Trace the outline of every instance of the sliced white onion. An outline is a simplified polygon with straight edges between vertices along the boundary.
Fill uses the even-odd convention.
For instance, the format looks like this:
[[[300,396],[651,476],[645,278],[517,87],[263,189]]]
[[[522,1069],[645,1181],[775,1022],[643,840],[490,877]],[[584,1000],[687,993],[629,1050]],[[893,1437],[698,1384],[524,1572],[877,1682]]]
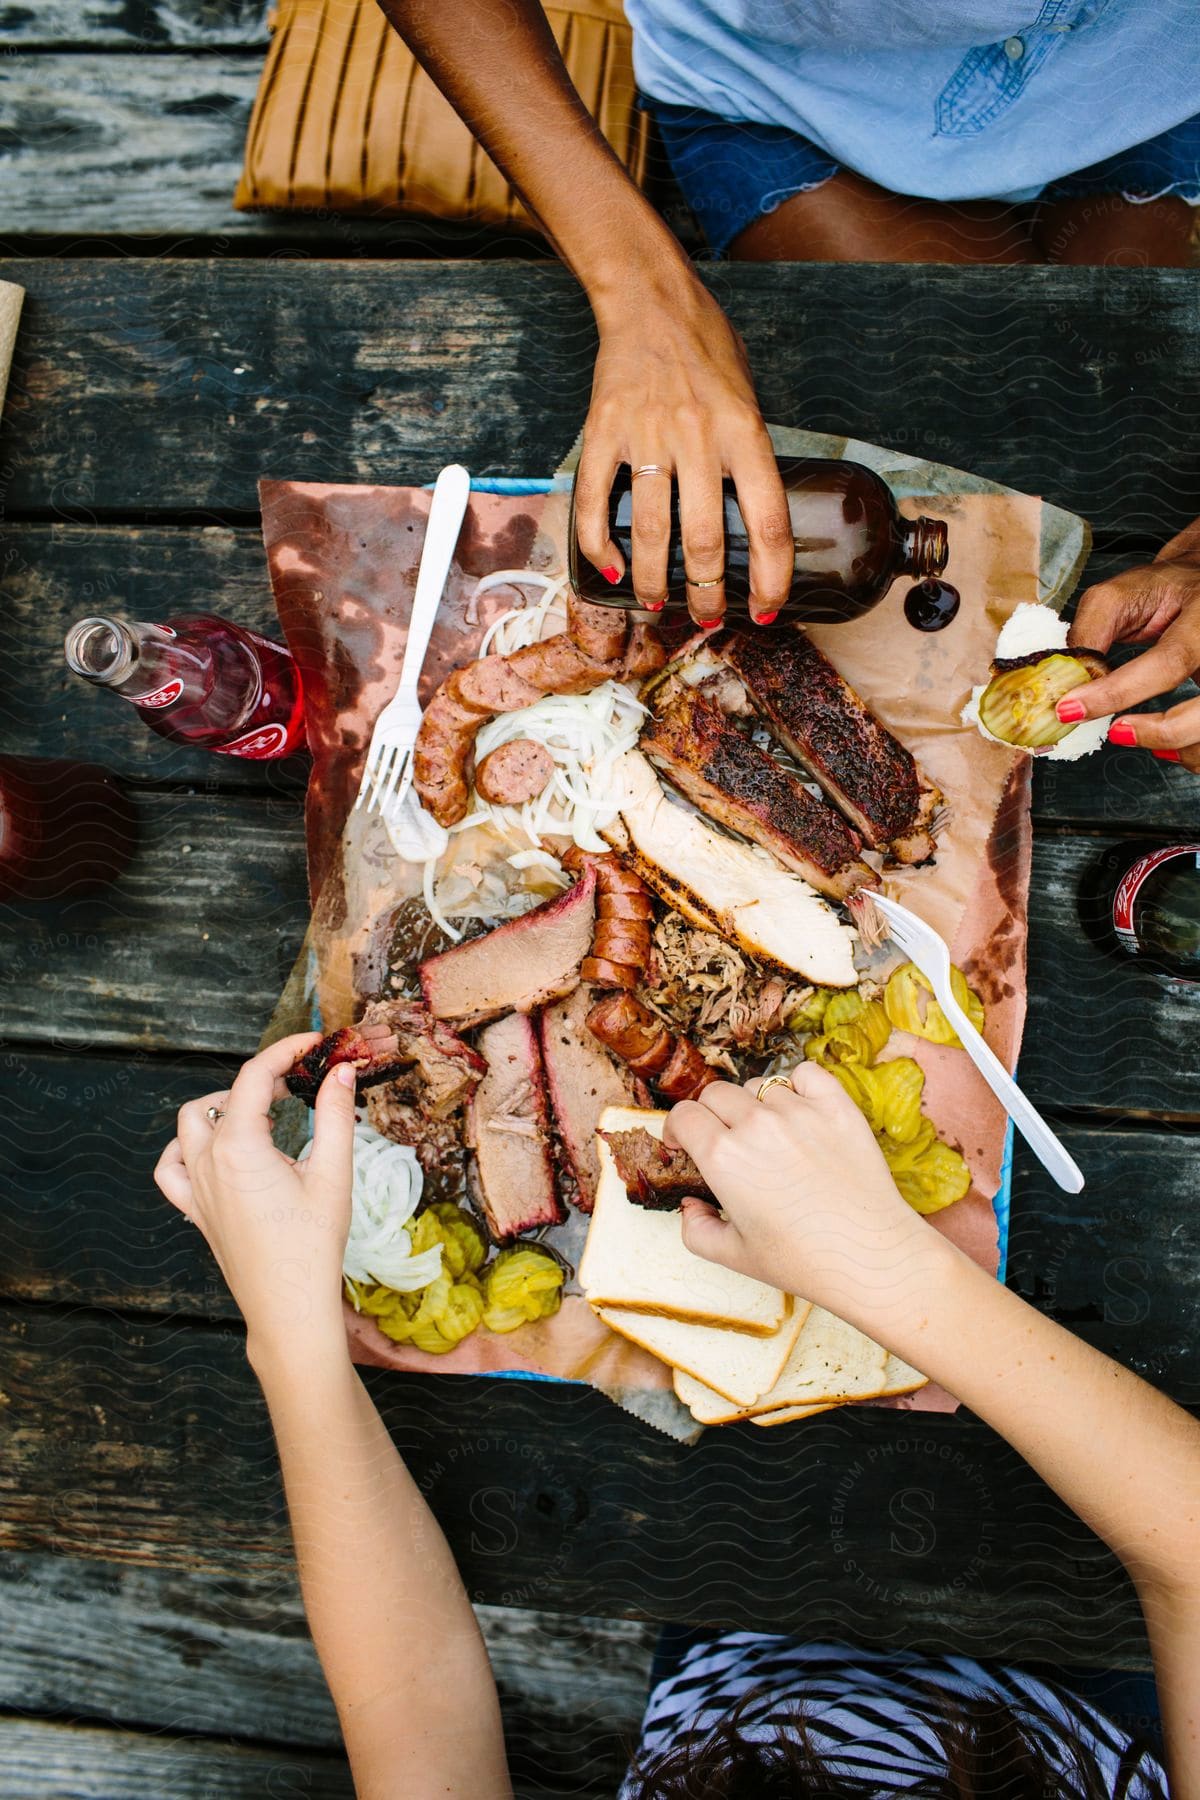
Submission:
[[[415,1292],[439,1277],[442,1269],[442,1245],[414,1254],[407,1226],[420,1202],[424,1177],[413,1148],[388,1139],[365,1124],[357,1124],[354,1131],[352,1213],[343,1266],[344,1275],[353,1282],[381,1284],[399,1292]],[[309,1156],[312,1140],[300,1152],[301,1162]]]

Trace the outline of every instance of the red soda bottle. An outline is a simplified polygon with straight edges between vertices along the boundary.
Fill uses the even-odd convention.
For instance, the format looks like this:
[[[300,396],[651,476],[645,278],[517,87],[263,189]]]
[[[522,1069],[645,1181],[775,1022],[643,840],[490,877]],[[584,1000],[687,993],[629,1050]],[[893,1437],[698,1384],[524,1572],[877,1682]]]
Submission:
[[[304,747],[303,703],[299,671],[289,649],[227,620],[209,615],[190,615],[159,624],[128,622],[92,615],[72,625],[64,643],[68,667],[85,679],[116,692],[139,709],[147,725],[164,738],[217,753],[258,760],[277,760]]]

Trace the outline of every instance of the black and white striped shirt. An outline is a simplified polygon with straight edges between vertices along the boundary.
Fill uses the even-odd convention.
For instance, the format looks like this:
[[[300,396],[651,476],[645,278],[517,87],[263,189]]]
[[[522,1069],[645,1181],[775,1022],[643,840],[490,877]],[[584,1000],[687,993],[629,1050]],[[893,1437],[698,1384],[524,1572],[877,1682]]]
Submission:
[[[921,1779],[946,1774],[946,1756],[929,1721],[928,1686],[956,1696],[1005,1702],[1033,1726],[1050,1757],[1064,1727],[1078,1732],[1114,1784],[1131,1740],[1112,1720],[1066,1689],[1013,1669],[985,1667],[965,1657],[875,1651],[748,1632],[727,1632],[692,1645],[679,1667],[654,1687],[644,1716],[640,1752],[642,1765],[685,1740],[703,1741],[718,1720],[754,1689],[762,1694],[742,1716],[744,1737],[770,1739],[801,1702],[813,1746],[844,1776],[880,1780],[882,1793],[901,1792]],[[1167,1784],[1160,1764],[1146,1751],[1125,1793],[1129,1800],[1164,1800]],[[1065,1794],[1073,1760],[1065,1748],[1061,1765]],[[620,1800],[634,1800],[638,1789],[627,1776]]]

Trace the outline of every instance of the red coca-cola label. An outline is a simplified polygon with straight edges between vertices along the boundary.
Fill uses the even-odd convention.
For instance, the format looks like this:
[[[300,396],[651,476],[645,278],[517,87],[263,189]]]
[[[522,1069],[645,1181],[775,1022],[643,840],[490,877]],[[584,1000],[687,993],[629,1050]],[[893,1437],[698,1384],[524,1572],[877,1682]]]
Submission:
[[[285,725],[278,723],[269,723],[244,733],[227,745],[214,747],[215,753],[255,760],[272,758],[284,751],[287,745],[288,733]]]
[[[1135,934],[1134,915],[1138,895],[1147,878],[1162,865],[1180,856],[1200,857],[1200,844],[1165,847],[1149,853],[1132,864],[1122,877],[1115,891],[1113,902],[1113,927],[1124,947],[1131,953],[1137,954],[1140,948]]]
[[[183,692],[184,684],[181,678],[173,678],[158,689],[144,696],[130,696],[134,705],[144,709],[159,709],[170,704],[179,698]]]

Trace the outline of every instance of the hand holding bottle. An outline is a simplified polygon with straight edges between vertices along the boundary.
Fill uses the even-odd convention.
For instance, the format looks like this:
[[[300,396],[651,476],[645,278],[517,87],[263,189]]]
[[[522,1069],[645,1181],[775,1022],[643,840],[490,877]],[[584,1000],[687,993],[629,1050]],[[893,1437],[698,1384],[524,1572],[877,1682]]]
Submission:
[[[1057,708],[1060,719],[1072,722],[1119,713],[1170,691],[1190,676],[1200,675],[1200,523],[1199,519],[1167,543],[1149,565],[1131,569],[1086,590],[1080,599],[1068,642],[1105,652],[1115,643],[1150,643],[1150,648],[1108,676],[1064,696]],[[1200,699],[1192,698],[1161,712],[1117,716],[1109,730],[1110,741],[1119,746],[1146,748],[1162,761],[1178,762],[1193,772],[1200,772]]]
[[[666,599],[672,477],[678,482],[689,611],[697,624],[717,625],[725,611],[722,479],[733,478],[750,539],[750,613],[759,622],[769,622],[786,599],[792,574],[794,550],[787,503],[740,339],[680,252],[657,280],[625,273],[615,294],[592,294],[601,336],[576,490],[577,537],[581,553],[612,583],[625,573],[625,560],[608,532],[608,496],[618,466],[655,471],[635,476],[632,579],[639,602],[658,611]]]

